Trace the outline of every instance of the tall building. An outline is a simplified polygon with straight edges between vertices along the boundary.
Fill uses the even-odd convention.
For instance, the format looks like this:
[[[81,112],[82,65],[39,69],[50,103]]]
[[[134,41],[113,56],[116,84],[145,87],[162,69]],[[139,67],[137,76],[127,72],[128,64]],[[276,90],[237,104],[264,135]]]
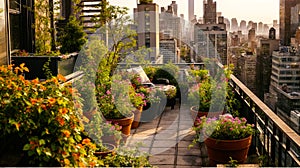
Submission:
[[[293,115],[295,109],[296,110],[300,111],[300,64],[299,66],[300,55],[299,51],[292,47],[288,47],[284,46],[279,48],[279,51],[274,51],[272,57],[272,73],[271,78],[270,93],[271,97],[274,97],[275,101],[270,103],[277,102],[271,106],[275,106],[274,110],[275,109],[278,116],[299,133],[300,133],[299,128],[299,123],[292,122],[296,120],[295,119],[299,120],[300,118],[292,118],[294,117],[298,117],[297,115]],[[298,127],[294,127],[295,124]]]
[[[250,48],[253,53],[254,51],[255,50],[257,45],[256,40],[256,32],[254,28],[251,28],[248,33],[248,47]]]
[[[196,54],[195,59],[196,62],[200,62],[203,60],[200,58],[217,58],[223,65],[227,65],[227,36],[226,25],[224,22],[225,20],[223,16],[218,17],[218,23],[216,23],[217,17],[216,19],[217,14],[216,9],[216,2],[213,2],[213,0],[205,0],[203,1],[204,7],[204,15],[203,13],[204,19],[204,24],[196,23],[194,26],[194,42]]]
[[[245,20],[241,20],[239,30],[242,31],[242,34],[247,34],[247,28],[246,21]]]
[[[216,24],[201,24],[197,23],[196,25],[195,23],[194,34],[194,40],[196,48],[196,62],[200,62],[202,57],[216,58],[220,60],[220,61],[223,65],[227,65],[227,37],[226,24],[222,23]]]
[[[260,22],[258,24],[257,34],[260,35],[262,35],[264,31],[263,32],[264,28],[263,24],[264,23]]]
[[[160,40],[160,53],[162,54],[163,58],[163,63],[167,63],[171,62],[172,63],[179,63],[180,59],[179,57],[180,57],[178,53],[177,43],[176,39],[164,39]]]
[[[282,45],[287,46],[290,44],[290,39],[294,34],[295,32],[292,31],[291,26],[292,8],[293,7],[300,3],[300,0],[280,0],[280,39],[282,40],[281,43]]]
[[[188,13],[189,21],[192,21],[194,18],[194,0],[188,0]]]
[[[278,51],[274,51],[272,57],[272,67],[271,84],[270,89],[275,92],[277,88],[281,88],[283,85],[287,85],[288,90],[296,92],[300,92],[300,66],[299,64],[300,56],[299,52],[292,47],[281,47]]]
[[[173,9],[174,15],[177,16],[178,16],[178,4],[176,4],[176,1],[172,1],[171,5]]]
[[[279,34],[280,30],[278,20],[273,20],[273,28],[275,28],[276,32],[276,39],[279,39]]]
[[[239,28],[239,26],[236,18],[231,18],[231,30],[230,28],[231,32],[237,32]]]
[[[256,81],[256,85],[257,93],[256,95],[262,100],[264,100],[264,95],[269,92],[270,80],[271,76],[272,62],[272,52],[279,49],[279,41],[276,37],[276,30],[272,27],[269,31],[269,38],[267,39],[261,39],[260,42],[258,49],[257,55],[256,72],[257,70]]]
[[[137,24],[137,30],[138,38],[137,43],[139,48],[140,47],[144,46],[151,49],[151,50],[150,54],[145,58],[152,62],[156,62],[157,63],[161,61],[162,61],[159,54],[159,7],[156,3],[145,1],[140,0],[140,4],[137,4],[137,8],[134,10],[135,14],[135,22],[139,24]]]
[[[216,23],[217,17],[216,6],[216,2],[213,2],[213,0],[204,0],[203,3],[203,12],[204,12],[203,14],[204,24],[216,24],[217,22]]]
[[[164,7],[161,8],[160,21],[160,31],[162,35],[163,38],[160,39],[166,39],[167,35],[168,37],[168,39],[176,39],[177,41],[178,46],[181,46],[182,36],[182,31],[184,23],[184,20],[180,17],[177,16],[174,11],[176,10],[173,7],[177,5],[175,1],[173,1],[171,5],[169,5],[167,10],[166,11]]]
[[[243,53],[240,57],[237,58],[237,76],[250,90],[254,93],[256,93],[256,63],[257,59],[256,55],[251,52],[245,52],[247,53]]]

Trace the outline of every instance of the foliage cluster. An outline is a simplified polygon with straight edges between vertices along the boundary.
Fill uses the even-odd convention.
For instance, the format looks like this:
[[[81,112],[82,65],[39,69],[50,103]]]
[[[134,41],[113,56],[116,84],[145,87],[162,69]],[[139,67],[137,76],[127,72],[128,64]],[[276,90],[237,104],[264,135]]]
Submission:
[[[28,70],[23,63],[20,67],[4,66],[0,66],[0,110],[0,125],[3,135],[16,134],[25,141],[23,150],[27,151],[29,165],[38,166],[91,166],[96,165],[98,159],[93,156],[95,145],[87,138],[83,138],[82,135],[84,128],[81,121],[82,113],[80,110],[80,104],[77,99],[78,93],[69,85],[62,86],[59,84],[65,80],[63,76],[54,77],[45,81],[41,82],[37,79],[31,81],[25,80],[21,74]]]

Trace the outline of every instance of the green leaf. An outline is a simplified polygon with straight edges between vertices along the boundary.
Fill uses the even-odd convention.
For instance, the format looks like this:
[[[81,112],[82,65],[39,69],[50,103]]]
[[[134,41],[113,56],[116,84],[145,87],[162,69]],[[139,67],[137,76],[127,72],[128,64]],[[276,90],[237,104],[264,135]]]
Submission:
[[[43,139],[39,140],[39,145],[45,145],[45,141],[46,140]]]
[[[36,147],[36,150],[39,156],[40,154],[41,156],[41,152],[42,152],[39,146],[37,149]]]
[[[51,152],[49,148],[46,148],[44,151],[44,153],[48,156],[52,156]]]
[[[82,138],[78,133],[75,137],[76,141],[78,142],[82,140]]]
[[[31,145],[29,144],[25,144],[23,148],[24,151],[25,149],[25,151],[30,149]]]

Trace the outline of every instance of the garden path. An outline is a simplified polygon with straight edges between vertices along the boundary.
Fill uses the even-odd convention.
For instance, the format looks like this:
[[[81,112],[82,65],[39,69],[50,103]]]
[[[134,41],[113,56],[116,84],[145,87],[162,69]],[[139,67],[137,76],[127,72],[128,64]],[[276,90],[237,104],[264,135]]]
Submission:
[[[207,166],[208,160],[206,149],[204,144],[199,145],[197,144],[190,148],[187,147],[192,143],[195,133],[191,128],[192,128],[193,121],[190,115],[189,108],[183,106],[179,107],[178,102],[172,111],[170,107],[166,107],[164,111],[160,116],[153,120],[149,122],[145,122],[141,123],[137,129],[132,129],[130,137],[127,140],[127,146],[135,145],[139,142],[143,142],[143,146],[139,148],[142,151],[147,152],[151,155],[149,159],[150,163],[154,166],[170,168],[170,167],[177,168],[189,168],[196,167]]]

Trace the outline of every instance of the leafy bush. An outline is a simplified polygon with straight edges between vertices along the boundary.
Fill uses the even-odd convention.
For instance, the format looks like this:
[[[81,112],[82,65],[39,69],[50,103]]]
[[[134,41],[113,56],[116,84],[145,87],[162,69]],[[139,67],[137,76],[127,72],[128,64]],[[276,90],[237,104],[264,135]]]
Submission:
[[[17,75],[29,70],[22,63],[19,67],[7,66],[1,66],[0,69],[0,125],[3,136],[14,134],[18,135],[24,142],[23,150],[27,151],[27,165],[38,166],[94,166],[97,162],[97,158],[92,155],[95,149],[95,144],[91,143],[88,138],[82,138],[82,133],[84,129],[81,120],[82,115],[80,103],[77,101],[78,93],[68,84],[61,86],[60,83],[66,80],[61,76],[51,78],[43,82],[41,82],[37,79],[31,81],[25,80],[22,75]]]

